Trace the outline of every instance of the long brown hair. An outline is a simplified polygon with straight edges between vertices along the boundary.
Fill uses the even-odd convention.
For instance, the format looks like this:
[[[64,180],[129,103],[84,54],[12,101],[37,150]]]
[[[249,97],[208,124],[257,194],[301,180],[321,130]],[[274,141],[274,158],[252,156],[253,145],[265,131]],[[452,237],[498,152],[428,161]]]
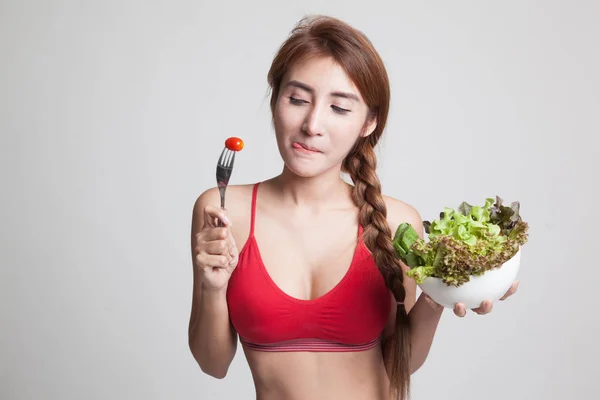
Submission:
[[[296,62],[310,57],[323,56],[332,57],[345,71],[358,88],[371,112],[369,118],[377,118],[377,128],[368,136],[359,138],[352,149],[343,161],[342,170],[349,174],[354,184],[353,200],[359,209],[359,223],[364,227],[363,238],[364,243],[371,252],[388,288],[392,291],[398,304],[397,309],[395,332],[384,344],[384,351],[389,352],[389,365],[391,390],[396,398],[403,400],[409,395],[410,381],[409,361],[410,357],[410,340],[408,318],[404,306],[405,294],[401,264],[396,256],[392,241],[392,234],[386,218],[386,206],[382,196],[380,182],[376,174],[376,157],[374,149],[384,130],[389,110],[390,93],[388,76],[382,60],[370,41],[362,32],[335,18],[323,16],[310,16],[302,19],[294,28],[277,53],[268,74],[268,81],[272,91],[270,105],[274,114],[282,79],[289,68]]]

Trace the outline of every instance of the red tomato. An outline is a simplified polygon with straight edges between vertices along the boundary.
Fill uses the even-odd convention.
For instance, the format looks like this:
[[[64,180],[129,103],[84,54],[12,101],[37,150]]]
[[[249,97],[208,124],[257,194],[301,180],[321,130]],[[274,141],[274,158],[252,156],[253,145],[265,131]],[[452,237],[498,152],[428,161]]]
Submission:
[[[225,147],[233,151],[240,151],[242,150],[244,146],[244,142],[239,138],[235,137],[229,137],[225,142]]]

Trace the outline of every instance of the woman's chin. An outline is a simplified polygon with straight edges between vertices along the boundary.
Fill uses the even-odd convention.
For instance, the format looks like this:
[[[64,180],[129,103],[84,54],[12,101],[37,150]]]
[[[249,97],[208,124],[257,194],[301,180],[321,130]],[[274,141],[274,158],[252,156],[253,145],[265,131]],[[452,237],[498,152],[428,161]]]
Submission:
[[[313,168],[288,168],[289,170],[292,174],[302,178],[312,178],[321,174],[323,172],[322,171],[311,169]]]
[[[315,165],[315,163],[303,163],[287,162],[285,165],[287,170],[292,174],[299,177],[304,178],[312,178],[319,175],[323,174],[326,169],[319,165]]]

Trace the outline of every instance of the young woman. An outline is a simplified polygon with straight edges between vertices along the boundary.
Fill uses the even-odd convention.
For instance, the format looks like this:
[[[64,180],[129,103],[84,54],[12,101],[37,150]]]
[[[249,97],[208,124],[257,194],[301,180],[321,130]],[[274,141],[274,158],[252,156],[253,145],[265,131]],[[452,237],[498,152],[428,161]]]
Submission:
[[[423,294],[416,300],[416,283],[404,275],[406,267],[397,260],[391,240],[399,223],[408,222],[423,236],[422,221],[417,211],[402,201],[382,195],[377,175],[374,149],[384,130],[388,113],[390,94],[387,74],[382,61],[367,37],[338,19],[316,17],[302,19],[278,51],[267,77],[273,92],[270,103],[278,147],[285,166],[280,175],[259,184],[232,186],[227,189],[227,211],[220,209],[218,189],[213,188],[200,195],[193,209],[191,245],[194,265],[193,301],[189,329],[189,346],[202,371],[217,378],[224,378],[237,349],[238,335],[254,378],[258,400],[295,399],[404,399],[409,391],[410,375],[423,364],[429,351],[443,308]],[[476,312],[484,315],[492,310],[488,300]],[[465,306],[457,303],[454,313],[464,317]],[[353,181],[353,186],[343,180],[340,172],[347,172]],[[515,284],[505,297],[517,291]]]

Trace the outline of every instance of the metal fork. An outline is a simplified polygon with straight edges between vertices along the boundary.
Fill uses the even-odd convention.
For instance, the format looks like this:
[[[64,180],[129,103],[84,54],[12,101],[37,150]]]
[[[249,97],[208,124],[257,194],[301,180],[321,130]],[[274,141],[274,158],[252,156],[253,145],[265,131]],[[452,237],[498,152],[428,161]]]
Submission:
[[[225,192],[231,176],[233,168],[235,157],[235,151],[224,148],[219,158],[217,165],[216,174],[216,178],[221,200],[221,208],[225,210]],[[222,220],[219,220],[219,226],[223,226]]]

